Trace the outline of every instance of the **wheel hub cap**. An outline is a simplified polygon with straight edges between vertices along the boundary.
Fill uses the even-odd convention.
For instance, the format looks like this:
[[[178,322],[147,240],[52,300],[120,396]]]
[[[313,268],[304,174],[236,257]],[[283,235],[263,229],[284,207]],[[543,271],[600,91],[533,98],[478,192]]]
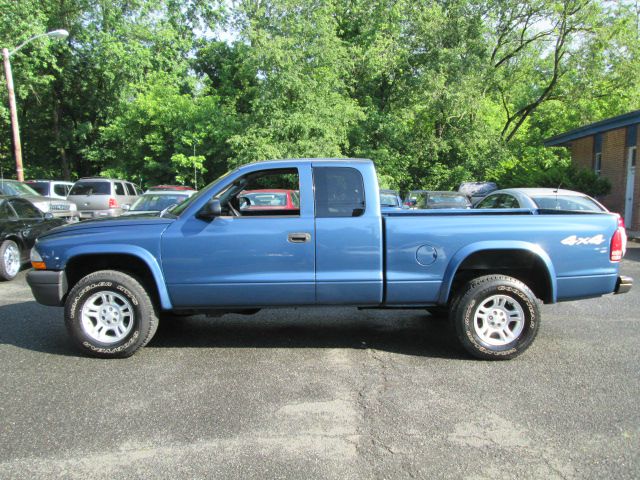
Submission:
[[[20,268],[20,253],[18,249],[14,245],[10,245],[5,249],[3,261],[4,261],[5,270],[9,276],[15,276],[18,272]]]
[[[492,346],[503,346],[511,343],[517,339],[524,329],[525,321],[525,317],[524,312],[520,304],[516,300],[509,296],[503,295],[494,295],[487,298],[479,304],[474,313],[474,329],[477,336],[485,343]]]
[[[84,332],[92,339],[102,343],[111,344],[119,342],[129,334],[134,324],[134,311],[128,299],[120,294],[110,291],[101,291],[93,294],[86,300],[82,308],[81,317],[81,325]]]

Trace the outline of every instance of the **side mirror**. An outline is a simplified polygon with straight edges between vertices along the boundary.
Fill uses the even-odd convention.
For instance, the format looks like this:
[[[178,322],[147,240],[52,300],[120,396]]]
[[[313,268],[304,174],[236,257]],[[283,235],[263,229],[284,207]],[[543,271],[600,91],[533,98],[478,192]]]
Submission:
[[[201,219],[209,221],[213,220],[214,218],[222,215],[222,209],[221,204],[219,199],[213,198],[200,210],[196,216]]]
[[[125,211],[129,211],[131,207],[131,205],[127,204],[123,204],[121,208]]]
[[[55,218],[53,214],[49,212],[45,212],[43,217],[44,217],[45,220],[51,220]]]

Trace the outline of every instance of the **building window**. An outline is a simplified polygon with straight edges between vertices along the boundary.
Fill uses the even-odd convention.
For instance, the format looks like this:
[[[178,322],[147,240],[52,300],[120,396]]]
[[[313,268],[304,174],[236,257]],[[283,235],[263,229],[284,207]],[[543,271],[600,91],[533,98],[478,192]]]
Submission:
[[[601,174],[601,172],[602,152],[597,152],[596,154],[595,152],[594,166],[594,170],[597,176]]]
[[[593,165],[594,171],[598,177],[601,173],[602,165],[602,134],[596,134],[594,140],[594,160]]]
[[[627,126],[626,137],[626,145],[628,149],[627,157],[630,162],[630,167],[636,167],[637,145],[637,139],[638,125],[633,125],[628,127]]]

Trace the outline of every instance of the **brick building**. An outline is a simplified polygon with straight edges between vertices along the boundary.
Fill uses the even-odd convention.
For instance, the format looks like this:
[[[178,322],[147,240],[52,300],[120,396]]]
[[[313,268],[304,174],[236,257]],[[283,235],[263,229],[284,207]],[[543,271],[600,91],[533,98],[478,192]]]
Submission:
[[[622,214],[628,230],[640,232],[640,175],[635,174],[640,138],[640,109],[629,113],[584,126],[545,140],[545,146],[563,146],[570,149],[573,164],[583,168],[592,169],[598,174],[609,179],[612,186],[611,194],[599,199],[609,210]]]

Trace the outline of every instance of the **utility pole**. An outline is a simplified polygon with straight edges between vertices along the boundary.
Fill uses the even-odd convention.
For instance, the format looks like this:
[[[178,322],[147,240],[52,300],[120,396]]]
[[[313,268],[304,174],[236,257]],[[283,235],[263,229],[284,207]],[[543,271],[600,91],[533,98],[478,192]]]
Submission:
[[[9,55],[9,50],[3,47],[2,52],[6,81],[8,91],[10,115],[12,129],[12,133],[17,179],[19,181],[24,181],[21,144],[18,121],[14,87]]]
[[[8,48],[2,48],[2,54],[3,58],[6,82],[8,91],[10,114],[12,129],[13,144],[16,167],[17,180],[21,182],[24,181],[23,163],[16,104],[14,87],[10,60],[10,56],[18,51],[33,40],[44,37],[49,37],[55,39],[65,39],[69,34],[66,30],[60,29],[33,36],[22,43],[12,51],[9,51]]]

